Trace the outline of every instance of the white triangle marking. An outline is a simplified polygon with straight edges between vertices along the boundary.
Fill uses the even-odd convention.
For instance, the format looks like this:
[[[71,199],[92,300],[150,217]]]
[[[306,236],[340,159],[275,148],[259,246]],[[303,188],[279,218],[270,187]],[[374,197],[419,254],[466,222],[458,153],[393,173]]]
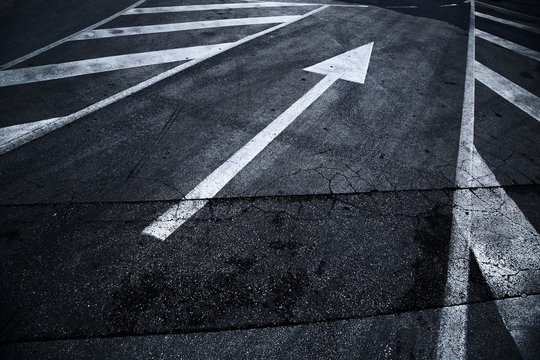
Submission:
[[[339,74],[339,78],[346,80],[363,84],[365,80],[374,43],[372,42],[357,48],[331,58],[304,69],[306,71],[312,72],[324,75],[333,74]]]

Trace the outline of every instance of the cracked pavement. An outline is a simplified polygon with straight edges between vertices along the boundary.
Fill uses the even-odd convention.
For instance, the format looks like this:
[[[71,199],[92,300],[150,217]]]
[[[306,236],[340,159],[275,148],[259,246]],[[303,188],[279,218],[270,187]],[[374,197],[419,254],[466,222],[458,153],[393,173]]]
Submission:
[[[539,52],[538,34],[474,15],[475,11],[540,29],[540,12],[529,0],[471,2],[441,0],[291,1],[285,6],[248,7],[256,1],[181,0],[145,0],[133,8],[216,5],[218,9],[120,15],[96,27],[102,29],[246,18],[302,15],[328,4],[321,10],[207,58],[15,148],[0,154],[0,238],[2,242],[0,302],[0,357],[8,359],[111,359],[306,358],[535,359],[540,357],[540,121],[503,94],[476,79],[470,63],[477,61],[534,96],[528,103],[540,109],[539,61],[474,35],[475,28]],[[190,61],[180,60],[79,76],[0,87],[0,130],[46,119],[67,116]],[[0,63],[6,64],[122,11],[136,1],[31,0],[0,5]],[[325,77],[303,69],[370,42],[374,43],[364,84],[338,79],[213,197],[186,198],[189,192]],[[65,42],[8,67],[7,71],[111,56],[238,41],[277,25],[272,24],[214,27]],[[163,241],[142,232],[172,206],[188,202],[205,204],[199,211],[188,215],[178,209],[172,218],[186,221]],[[222,4],[243,4],[237,9]]]

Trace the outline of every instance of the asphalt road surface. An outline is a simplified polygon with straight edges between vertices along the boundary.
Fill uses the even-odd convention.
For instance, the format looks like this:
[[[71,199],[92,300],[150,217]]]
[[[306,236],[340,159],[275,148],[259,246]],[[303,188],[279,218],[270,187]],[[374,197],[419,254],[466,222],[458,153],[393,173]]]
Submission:
[[[540,359],[540,7],[534,1],[378,0],[355,1],[131,0],[8,0],[0,8],[0,277],[0,356],[4,359],[283,359],[467,359]]]

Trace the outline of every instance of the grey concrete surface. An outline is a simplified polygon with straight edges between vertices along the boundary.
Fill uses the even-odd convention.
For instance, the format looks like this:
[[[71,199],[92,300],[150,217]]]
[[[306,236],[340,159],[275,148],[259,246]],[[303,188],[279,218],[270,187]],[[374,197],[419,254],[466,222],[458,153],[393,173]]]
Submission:
[[[120,55],[242,41],[229,50],[196,58],[46,81],[0,87],[0,143],[12,128],[27,129],[32,122],[66,116],[115,96],[119,99],[66,125],[0,155],[0,357],[8,359],[128,358],[185,359],[229,358],[528,359],[540,358],[540,210],[540,120],[533,111],[540,108],[539,61],[474,35],[475,28],[534,51],[540,51],[537,33],[472,15],[470,2],[447,0],[415,0],[315,1],[315,5],[207,10],[118,16],[99,29],[225,19],[305,14],[324,5],[329,6],[294,23],[235,26],[65,42],[1,71],[0,77],[32,67]],[[5,3],[0,16],[0,59],[3,64],[77,32],[124,9],[136,1],[34,1]],[[184,198],[190,191],[326,77],[305,68],[373,42],[364,84],[338,79],[211,198]],[[476,12],[539,29],[534,6],[524,1],[477,1]],[[174,215],[186,221],[163,241],[142,232],[175,204],[205,203],[193,216]],[[474,60],[516,86],[506,91],[475,80]],[[239,3],[247,1],[188,0],[147,0],[138,7]],[[182,65],[189,67],[126,96],[114,95]],[[511,98],[517,86],[528,93],[529,114],[518,107],[521,97]],[[465,131],[467,106],[473,103],[471,129]],[[468,168],[457,159],[470,153],[472,165]],[[455,179],[464,173],[471,178],[466,187]]]

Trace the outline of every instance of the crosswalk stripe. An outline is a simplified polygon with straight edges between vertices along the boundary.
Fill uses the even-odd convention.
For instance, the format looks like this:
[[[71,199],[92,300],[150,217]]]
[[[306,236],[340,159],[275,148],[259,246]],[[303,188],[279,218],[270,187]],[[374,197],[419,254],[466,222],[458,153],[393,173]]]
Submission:
[[[241,3],[219,4],[190,5],[174,6],[139,8],[134,8],[127,11],[122,15],[127,15],[150,14],[157,13],[182,12],[216,10],[238,9],[253,8],[283,7],[313,6],[319,5],[321,4],[305,3],[277,2],[259,2],[255,3]]]
[[[475,60],[475,78],[505,99],[527,113],[538,121],[540,121],[540,98],[531,93]]]
[[[493,21],[525,30],[531,32],[538,34],[540,34],[540,29],[535,27],[530,26],[519,23],[504,19],[493,16],[479,12],[475,12],[475,16],[487,19]]]
[[[540,52],[536,51],[520,45],[486,32],[476,29],[475,32],[476,36],[500,46],[538,61],[540,61]]]
[[[200,29],[226,27],[252,25],[282,23],[296,20],[301,16],[295,15],[288,16],[257,17],[249,18],[227,19],[178,23],[155,25],[101,29],[93,30],[82,33],[77,36],[70,40],[80,40],[104,38],[135,35],[169,32],[182,31]]]
[[[174,62],[194,59],[204,57],[212,53],[221,51],[229,47],[233,43],[224,43],[220,44],[171,49],[113,56],[98,58],[55,64],[32,67],[0,71],[0,87],[37,82],[110,71],[150,65]]]

